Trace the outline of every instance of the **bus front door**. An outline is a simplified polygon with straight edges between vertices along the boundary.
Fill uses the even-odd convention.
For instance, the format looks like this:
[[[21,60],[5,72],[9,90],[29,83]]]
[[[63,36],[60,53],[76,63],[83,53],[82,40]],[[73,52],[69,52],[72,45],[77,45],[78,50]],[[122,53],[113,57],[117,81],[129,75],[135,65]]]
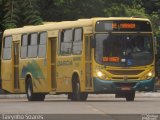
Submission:
[[[91,54],[92,56],[91,51],[91,43],[92,35],[85,35],[85,77],[86,85],[86,89],[91,90],[92,88],[92,75],[91,70],[92,72],[91,68],[92,70],[91,66],[92,68],[92,58]]]
[[[14,91],[16,92],[17,91],[18,93],[19,87],[19,42],[14,42],[13,45],[14,52],[13,50],[14,54],[14,58],[13,59],[14,61],[13,60],[14,67]]]

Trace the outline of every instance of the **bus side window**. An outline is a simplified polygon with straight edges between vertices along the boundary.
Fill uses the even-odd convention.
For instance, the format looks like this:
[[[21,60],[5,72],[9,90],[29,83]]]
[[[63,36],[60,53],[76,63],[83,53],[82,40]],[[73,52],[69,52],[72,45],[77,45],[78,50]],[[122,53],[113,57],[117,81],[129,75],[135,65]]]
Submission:
[[[82,36],[83,36],[82,32],[82,28],[76,28],[74,31],[74,35],[73,48],[73,52],[72,50],[73,54],[81,54],[82,52]]]
[[[21,40],[21,58],[26,58],[27,56],[27,47],[28,39],[28,35],[27,34],[23,34]]]
[[[60,54],[63,55],[67,55],[71,54],[72,47],[72,43],[73,39],[72,41],[73,37],[72,39],[73,32],[72,29],[67,29],[69,30],[63,30],[61,33],[60,49]]]
[[[41,32],[39,35],[39,42],[38,53],[38,57],[42,58],[45,57],[46,53],[46,45],[47,37],[47,33],[45,32]]]
[[[9,36],[4,38],[3,51],[3,58],[4,60],[8,60],[11,59],[11,54],[12,42],[12,38],[13,37]]]
[[[37,57],[37,52],[38,48],[37,50],[38,46],[38,33],[34,33],[30,34],[30,36],[28,38],[28,56],[29,58],[33,58]]]

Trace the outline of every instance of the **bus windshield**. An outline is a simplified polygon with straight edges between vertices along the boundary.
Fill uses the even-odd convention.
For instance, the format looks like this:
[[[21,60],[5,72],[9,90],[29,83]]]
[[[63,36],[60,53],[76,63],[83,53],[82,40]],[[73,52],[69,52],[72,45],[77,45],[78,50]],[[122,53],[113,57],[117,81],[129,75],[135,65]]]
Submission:
[[[95,58],[98,63],[108,66],[127,67],[138,66],[142,66],[151,64],[153,61],[153,50],[152,35],[150,34],[96,34],[95,39],[96,37],[96,39]]]

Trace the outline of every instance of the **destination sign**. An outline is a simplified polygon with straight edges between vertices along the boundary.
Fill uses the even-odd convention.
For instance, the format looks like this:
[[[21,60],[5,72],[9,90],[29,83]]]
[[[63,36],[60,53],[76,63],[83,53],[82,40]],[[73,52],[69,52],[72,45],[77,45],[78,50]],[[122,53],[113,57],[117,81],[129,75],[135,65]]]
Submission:
[[[104,21],[98,21],[96,22],[95,31],[98,32],[122,32],[120,31],[125,32],[151,32],[152,30],[151,31],[151,26],[149,22],[147,21],[128,20],[120,20],[110,21],[106,21],[102,20]]]
[[[115,23],[112,23],[112,29],[119,29],[117,28],[124,29],[135,29],[136,28],[136,24],[132,23],[123,23],[119,24]]]

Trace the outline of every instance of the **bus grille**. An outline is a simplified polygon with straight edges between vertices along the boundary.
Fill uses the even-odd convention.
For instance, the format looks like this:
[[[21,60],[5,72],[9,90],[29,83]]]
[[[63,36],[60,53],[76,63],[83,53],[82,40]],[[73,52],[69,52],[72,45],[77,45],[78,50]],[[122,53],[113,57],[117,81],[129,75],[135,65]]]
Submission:
[[[112,73],[110,74],[119,75],[137,75],[141,73],[142,72],[144,71],[142,70],[108,70],[108,72]]]
[[[112,79],[117,80],[126,80],[124,79],[129,80],[136,80],[140,78],[136,77],[126,77],[128,78],[120,77],[112,77]]]

